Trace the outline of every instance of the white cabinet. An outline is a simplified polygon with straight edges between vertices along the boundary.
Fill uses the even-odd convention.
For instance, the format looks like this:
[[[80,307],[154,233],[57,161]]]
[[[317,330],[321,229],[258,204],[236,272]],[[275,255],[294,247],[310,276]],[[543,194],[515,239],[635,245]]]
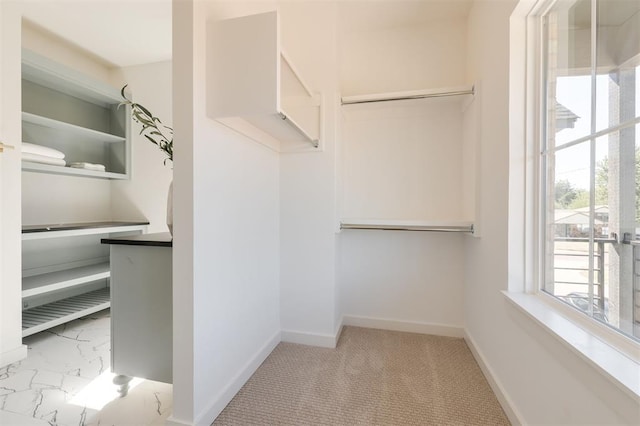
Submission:
[[[172,248],[172,237],[168,232],[127,237],[106,238],[101,241],[110,247],[111,259],[111,368],[113,373],[126,376],[143,378],[172,384],[173,323]]]
[[[295,151],[312,151],[318,149],[321,141],[321,97],[310,90],[287,55],[281,50],[278,16],[276,11],[261,14],[211,22],[208,27],[207,42],[207,112],[209,116],[245,135],[280,152]]]
[[[22,141],[55,149],[64,153],[66,163],[80,162],[105,165],[106,171],[98,171],[23,161],[22,166],[23,171],[49,173],[112,179],[127,179],[130,175],[130,131],[129,108],[125,106],[118,108],[121,98],[117,89],[89,78],[73,70],[23,48],[22,55]]]
[[[475,162],[473,148],[473,126],[466,113],[473,99],[474,87],[446,88],[342,97],[342,160],[341,229],[381,229],[450,232],[474,232]]]
[[[109,281],[110,275],[110,264],[108,248],[100,244],[100,239],[105,237],[138,234],[146,230],[147,222],[98,222],[77,224],[24,226],[22,234],[22,271],[23,337],[30,335],[109,307],[110,303]]]

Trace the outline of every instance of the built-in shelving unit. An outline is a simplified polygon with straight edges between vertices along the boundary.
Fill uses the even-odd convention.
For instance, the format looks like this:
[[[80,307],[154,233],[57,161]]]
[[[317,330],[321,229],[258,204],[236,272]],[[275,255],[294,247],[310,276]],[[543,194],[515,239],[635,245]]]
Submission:
[[[340,229],[454,232],[477,235],[474,221],[475,197],[475,147],[472,141],[474,129],[471,116],[464,116],[477,91],[473,85],[395,92],[342,96],[342,191]]]
[[[23,276],[22,289],[23,311],[23,336],[27,336],[109,307],[109,289],[110,267],[108,249],[100,243],[101,238],[138,234],[146,230],[147,222],[95,222],[87,223],[23,226]]]
[[[211,22],[208,29],[207,112],[210,117],[256,141],[280,152],[314,151],[321,149],[321,96],[311,90],[288,55],[281,49],[278,15],[276,11],[261,14]]]
[[[23,162],[23,171],[109,179],[127,179],[130,174],[130,130],[129,107],[125,105],[118,107],[122,100],[117,89],[95,80],[28,50],[22,49],[22,125],[23,141],[64,152],[67,165],[74,162],[101,164],[106,167],[104,172],[60,166],[28,161]]]

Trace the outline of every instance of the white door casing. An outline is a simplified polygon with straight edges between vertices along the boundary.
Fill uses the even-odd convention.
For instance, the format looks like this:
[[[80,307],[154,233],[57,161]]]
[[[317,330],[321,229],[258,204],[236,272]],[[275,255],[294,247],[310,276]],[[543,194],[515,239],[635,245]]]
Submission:
[[[0,367],[1,367],[26,357],[27,351],[26,346],[22,344],[21,317],[21,173],[20,166],[21,122],[21,21],[19,2],[0,0],[0,141],[5,145],[0,154]]]

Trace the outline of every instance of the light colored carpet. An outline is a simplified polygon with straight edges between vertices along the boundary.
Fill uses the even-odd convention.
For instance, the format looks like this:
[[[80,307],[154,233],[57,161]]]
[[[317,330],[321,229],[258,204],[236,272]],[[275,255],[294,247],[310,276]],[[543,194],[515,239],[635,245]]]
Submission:
[[[508,420],[463,339],[349,327],[344,327],[337,349],[327,349],[281,342],[215,421],[212,425],[394,425],[509,425]]]

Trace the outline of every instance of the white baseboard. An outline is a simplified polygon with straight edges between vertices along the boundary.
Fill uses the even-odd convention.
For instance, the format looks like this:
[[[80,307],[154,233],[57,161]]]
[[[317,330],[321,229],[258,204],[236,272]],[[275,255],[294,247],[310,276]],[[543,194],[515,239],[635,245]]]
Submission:
[[[3,367],[21,360],[27,357],[27,345],[19,345],[18,347],[11,350],[0,353],[0,367]]]
[[[438,324],[386,319],[348,315],[343,316],[343,324],[346,326],[353,326],[378,329],[386,330],[407,332],[460,338],[464,337],[464,329],[461,327]]]
[[[226,386],[218,395],[213,398],[207,409],[195,418],[194,425],[210,425],[237,393],[258,368],[281,341],[281,333],[277,331],[247,363],[241,370]],[[178,426],[183,426],[185,423],[172,423]]]
[[[328,348],[335,348],[343,326],[340,325],[334,334],[326,334],[302,332],[297,331],[285,330],[281,330],[281,338],[283,342],[293,343],[314,346]]]
[[[481,369],[484,375],[497,398],[504,411],[512,425],[524,425],[523,417],[520,414],[514,407],[510,399],[507,395],[500,381],[496,379],[493,371],[480,351],[472,338],[468,333],[466,329],[464,332],[464,339]]]

